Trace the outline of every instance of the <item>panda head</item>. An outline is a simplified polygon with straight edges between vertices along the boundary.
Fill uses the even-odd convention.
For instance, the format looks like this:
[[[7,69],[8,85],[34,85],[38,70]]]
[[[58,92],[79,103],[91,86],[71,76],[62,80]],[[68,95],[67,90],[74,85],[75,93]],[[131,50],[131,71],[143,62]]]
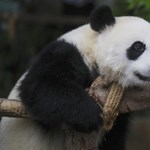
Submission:
[[[91,27],[94,31],[99,32],[94,49],[95,51],[96,62],[100,70],[100,73],[105,76],[112,80],[116,80],[120,82],[124,86],[130,86],[139,85],[141,86],[150,85],[150,23],[141,18],[137,17],[131,17],[127,16],[121,17],[113,17],[111,10],[108,6],[104,6],[95,9],[91,14],[91,19],[90,23]]]

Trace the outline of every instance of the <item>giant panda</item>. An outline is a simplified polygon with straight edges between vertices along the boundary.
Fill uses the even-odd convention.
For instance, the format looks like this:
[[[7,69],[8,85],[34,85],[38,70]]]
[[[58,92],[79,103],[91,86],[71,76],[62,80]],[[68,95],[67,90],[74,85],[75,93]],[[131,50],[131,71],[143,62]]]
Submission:
[[[19,80],[10,94],[8,98],[11,99],[20,99],[32,116],[33,120],[11,118],[3,117],[0,126],[0,150],[63,150],[65,135],[63,129],[65,126],[80,132],[89,133],[98,129],[98,127],[103,125],[103,119],[101,118],[102,110],[88,94],[84,89],[88,88],[97,76],[101,75],[106,77],[113,81],[119,82],[123,87],[142,86],[149,86],[150,82],[150,23],[141,18],[128,16],[118,17],[114,17],[111,10],[108,6],[99,6],[90,14],[90,23],[79,27],[61,36],[56,40],[47,45],[39,55],[34,62]],[[107,150],[111,147],[111,150],[121,150],[125,149],[126,131],[127,128],[128,114],[119,116],[112,130],[104,136],[105,140],[98,146],[102,150]]]

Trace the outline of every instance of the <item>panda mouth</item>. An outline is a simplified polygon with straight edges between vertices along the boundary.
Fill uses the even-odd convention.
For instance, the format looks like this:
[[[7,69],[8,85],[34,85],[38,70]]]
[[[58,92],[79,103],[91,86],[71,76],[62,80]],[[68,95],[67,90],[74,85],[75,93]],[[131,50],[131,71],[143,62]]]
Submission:
[[[150,81],[150,77],[145,76],[140,74],[141,73],[135,72],[134,75],[136,76],[141,80],[146,81]]]

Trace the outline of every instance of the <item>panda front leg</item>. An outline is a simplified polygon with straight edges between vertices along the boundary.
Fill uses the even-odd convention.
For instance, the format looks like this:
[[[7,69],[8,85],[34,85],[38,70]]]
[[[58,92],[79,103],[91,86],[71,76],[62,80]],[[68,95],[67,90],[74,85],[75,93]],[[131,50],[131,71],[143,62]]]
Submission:
[[[43,51],[29,70],[21,84],[19,88],[20,93],[19,95],[28,111],[30,112],[34,119],[39,121],[43,125],[51,129],[52,128],[63,127],[61,126],[66,125],[72,128],[82,132],[89,132],[98,129],[99,126],[102,125],[101,110],[100,108],[84,89],[89,86],[92,80],[91,78],[91,74],[88,68],[85,64],[81,56],[76,47],[71,44],[67,43],[63,41],[55,41],[48,45]]]

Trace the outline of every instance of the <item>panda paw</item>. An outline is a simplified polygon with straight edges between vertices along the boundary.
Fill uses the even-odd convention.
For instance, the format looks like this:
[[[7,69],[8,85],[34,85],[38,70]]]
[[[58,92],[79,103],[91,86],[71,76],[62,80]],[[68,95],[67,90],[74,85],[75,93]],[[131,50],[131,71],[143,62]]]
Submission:
[[[102,126],[103,122],[103,120],[101,116],[102,112],[101,108],[100,108],[90,97],[88,101],[81,102],[76,108],[76,112],[75,110],[74,115],[69,121],[69,125],[76,130],[82,132],[87,132],[87,133],[91,132],[95,130],[97,130]]]

